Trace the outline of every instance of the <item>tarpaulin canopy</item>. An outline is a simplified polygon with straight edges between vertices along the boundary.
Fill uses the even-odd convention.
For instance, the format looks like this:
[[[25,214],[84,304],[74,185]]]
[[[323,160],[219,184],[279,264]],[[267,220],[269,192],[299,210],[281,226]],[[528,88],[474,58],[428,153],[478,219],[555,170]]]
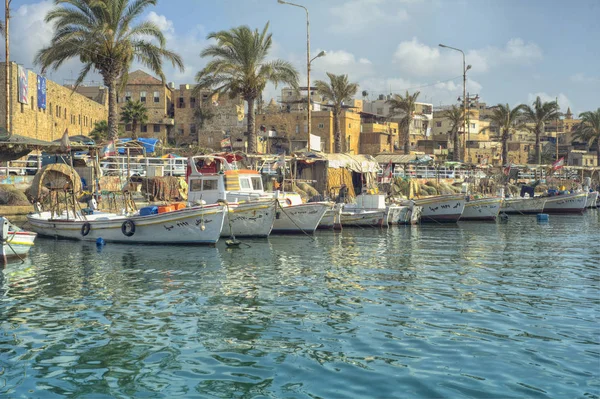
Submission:
[[[304,152],[299,157],[300,161],[303,157],[308,162],[321,161],[325,161],[328,163],[328,167],[333,168],[345,168],[358,173],[364,173],[377,172],[380,168],[378,162],[371,155],[337,154],[330,154],[310,152]]]
[[[140,148],[144,149],[146,154],[150,154],[155,152],[156,146],[160,144],[160,140],[153,138],[140,138],[136,139],[128,138],[121,138],[116,141],[116,145],[120,154],[126,154],[126,147],[133,148]]]
[[[183,158],[182,156],[175,154],[170,153],[162,156],[161,158],[166,159],[179,158]]]

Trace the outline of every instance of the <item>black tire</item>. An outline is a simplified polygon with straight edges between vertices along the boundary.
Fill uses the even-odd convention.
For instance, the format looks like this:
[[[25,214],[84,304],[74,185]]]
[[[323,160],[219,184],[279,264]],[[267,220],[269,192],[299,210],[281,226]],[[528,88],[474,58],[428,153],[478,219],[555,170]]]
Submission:
[[[89,222],[85,222],[82,226],[81,229],[81,235],[85,237],[86,236],[89,234],[91,227],[90,223]]]
[[[125,220],[127,221],[124,221],[121,228],[122,232],[125,236],[130,237],[134,235],[135,233],[136,227],[134,221],[130,220]]]

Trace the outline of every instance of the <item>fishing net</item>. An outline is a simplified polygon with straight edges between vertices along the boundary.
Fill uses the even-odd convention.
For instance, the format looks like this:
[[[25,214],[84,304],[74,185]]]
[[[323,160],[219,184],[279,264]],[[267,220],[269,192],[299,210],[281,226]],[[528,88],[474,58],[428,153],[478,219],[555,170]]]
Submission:
[[[349,198],[353,198],[356,196],[353,185],[352,178],[352,173],[348,169],[342,168],[328,168],[327,175],[327,193],[333,193],[331,192],[337,193],[342,185],[346,185],[348,189],[347,196]]]
[[[141,178],[141,192],[151,201],[180,201],[187,200],[187,184],[181,178],[170,176],[165,177]]]
[[[31,185],[26,193],[30,201],[35,202],[44,200],[50,191],[58,191],[71,192],[77,197],[81,194],[82,188],[81,179],[78,173],[72,168],[65,164],[51,164],[45,166],[35,175]]]

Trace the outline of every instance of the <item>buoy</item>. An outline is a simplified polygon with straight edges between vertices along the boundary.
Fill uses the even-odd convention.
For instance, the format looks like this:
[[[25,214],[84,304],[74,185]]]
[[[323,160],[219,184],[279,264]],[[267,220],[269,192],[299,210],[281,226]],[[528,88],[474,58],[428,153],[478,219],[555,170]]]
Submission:
[[[228,247],[239,247],[242,243],[242,242],[234,238],[232,239],[226,240],[225,242]]]
[[[509,216],[507,214],[503,212],[499,215],[500,221],[506,222],[507,220],[508,222]]]
[[[548,214],[540,213],[541,214],[537,214],[537,221],[540,222],[545,222],[549,221],[549,216]]]
[[[104,239],[102,237],[98,237],[100,238],[97,238],[96,243],[97,246],[104,246],[106,244]]]

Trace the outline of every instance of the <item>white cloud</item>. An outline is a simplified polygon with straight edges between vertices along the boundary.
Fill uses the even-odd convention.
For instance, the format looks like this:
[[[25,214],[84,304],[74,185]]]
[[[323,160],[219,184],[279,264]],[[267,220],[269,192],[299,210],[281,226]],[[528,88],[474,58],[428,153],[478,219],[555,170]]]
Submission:
[[[600,82],[600,78],[592,77],[588,76],[583,73],[579,72],[570,76],[570,80],[575,83],[596,83]]]
[[[334,19],[330,29],[338,33],[357,33],[366,30],[372,29],[376,22],[378,27],[384,24],[393,23],[408,20],[408,12],[404,9],[397,6],[401,3],[417,2],[415,0],[411,1],[389,0],[349,0],[338,6],[332,7],[329,11]]]

